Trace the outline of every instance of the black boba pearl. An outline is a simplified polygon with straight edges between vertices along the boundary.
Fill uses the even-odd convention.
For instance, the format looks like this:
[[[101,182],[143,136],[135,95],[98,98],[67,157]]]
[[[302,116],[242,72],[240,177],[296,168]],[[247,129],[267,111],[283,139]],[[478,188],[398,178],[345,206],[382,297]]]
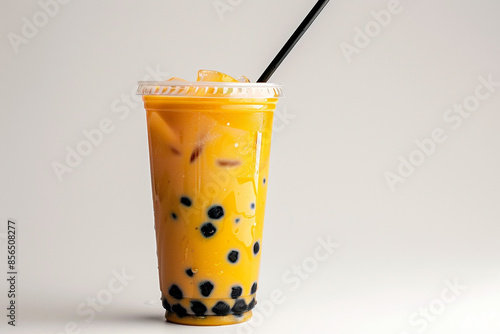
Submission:
[[[209,281],[203,281],[199,286],[200,292],[202,296],[207,297],[210,295],[214,287],[214,285]]]
[[[177,220],[177,216],[173,211],[171,214],[172,219]]]
[[[229,314],[230,308],[228,304],[224,302],[220,301],[215,304],[215,305],[212,309],[212,310],[216,315],[220,316],[224,316],[228,314]]]
[[[236,218],[235,221],[237,223],[239,223],[240,219],[241,218]]]
[[[224,215],[224,211],[223,207],[218,205],[214,205],[209,208],[207,212],[208,217],[212,219],[219,219],[223,217]]]
[[[186,205],[184,206],[190,207],[192,204],[192,202],[189,197],[183,196],[182,196],[180,200],[181,204]]]
[[[254,282],[251,288],[251,294],[252,294],[256,293],[257,289],[257,282]]]
[[[241,286],[233,286],[231,290],[231,297],[232,299],[236,299],[241,296],[242,292],[242,290]]]
[[[181,299],[183,298],[183,294],[179,287],[177,285],[173,284],[170,288],[168,292],[170,296],[171,296],[177,299]]]
[[[193,277],[194,273],[190,267],[189,269],[188,269],[185,271],[186,273],[189,277]]]
[[[162,300],[162,304],[163,308],[169,312],[171,312],[171,308],[170,305],[166,299],[167,298],[163,298]]]
[[[201,232],[204,237],[208,238],[214,235],[217,229],[216,228],[212,223],[208,222],[201,226]]]
[[[187,314],[187,310],[179,304],[176,304],[172,306],[172,311],[174,312],[181,318],[185,317]]]
[[[253,247],[253,251],[255,255],[259,252],[260,248],[260,245],[258,241],[256,242],[255,242]]]
[[[237,299],[235,303],[231,310],[235,314],[239,314],[244,313],[247,309],[247,305],[244,299]]]
[[[196,300],[192,300],[194,301],[191,301],[191,307],[190,307],[194,314],[198,316],[203,316],[207,310],[207,307],[201,302]]]
[[[250,206],[252,210],[253,209],[255,208],[255,203],[252,202]]]
[[[263,184],[266,184],[266,178],[263,178]]]
[[[254,308],[256,304],[256,302],[255,298],[253,298],[248,305],[247,311],[248,310],[250,310]]]
[[[239,252],[235,250],[231,250],[228,254],[227,258],[229,262],[234,263],[236,263],[238,260],[239,256]]]

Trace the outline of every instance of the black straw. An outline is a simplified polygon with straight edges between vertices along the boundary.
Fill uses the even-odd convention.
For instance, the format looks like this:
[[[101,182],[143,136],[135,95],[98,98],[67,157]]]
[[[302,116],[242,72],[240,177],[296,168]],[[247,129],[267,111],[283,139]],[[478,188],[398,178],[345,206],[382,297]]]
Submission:
[[[267,82],[272,75],[298,41],[316,18],[329,1],[330,0],[319,0],[295,31],[282,48],[266,69],[257,81],[258,82]]]

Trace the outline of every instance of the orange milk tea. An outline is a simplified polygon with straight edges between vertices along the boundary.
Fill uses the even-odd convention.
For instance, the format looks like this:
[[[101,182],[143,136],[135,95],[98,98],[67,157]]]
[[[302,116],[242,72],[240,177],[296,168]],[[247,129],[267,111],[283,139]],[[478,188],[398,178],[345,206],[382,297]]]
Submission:
[[[140,82],[139,92],[143,97],[147,118],[157,250],[162,298],[167,321],[192,325],[217,325],[239,323],[249,319],[256,302],[264,216],[268,179],[273,114],[282,88],[272,84],[252,84],[244,79],[240,82],[222,73],[211,71],[199,71],[197,82],[186,82],[176,78],[163,82]]]

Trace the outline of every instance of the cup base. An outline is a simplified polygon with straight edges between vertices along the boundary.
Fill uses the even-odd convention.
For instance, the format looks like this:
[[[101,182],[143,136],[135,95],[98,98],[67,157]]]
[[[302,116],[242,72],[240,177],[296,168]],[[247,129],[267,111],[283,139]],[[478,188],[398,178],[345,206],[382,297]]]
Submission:
[[[166,311],[165,316],[166,320],[173,323],[185,325],[198,326],[215,326],[236,324],[244,322],[249,320],[252,316],[252,311],[248,311],[240,315],[213,316],[199,316],[187,315],[183,317],[179,317],[178,315],[173,312]]]

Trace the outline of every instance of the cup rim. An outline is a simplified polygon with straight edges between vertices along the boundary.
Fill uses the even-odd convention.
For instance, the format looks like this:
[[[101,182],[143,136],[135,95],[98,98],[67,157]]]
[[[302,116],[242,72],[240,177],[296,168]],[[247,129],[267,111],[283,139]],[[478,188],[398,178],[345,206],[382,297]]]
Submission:
[[[283,86],[275,83],[254,83],[232,82],[214,82],[202,81],[198,82],[176,81],[138,81],[137,95],[156,95],[176,97],[195,97],[199,98],[208,97],[231,97],[262,98],[277,98],[283,96]]]

